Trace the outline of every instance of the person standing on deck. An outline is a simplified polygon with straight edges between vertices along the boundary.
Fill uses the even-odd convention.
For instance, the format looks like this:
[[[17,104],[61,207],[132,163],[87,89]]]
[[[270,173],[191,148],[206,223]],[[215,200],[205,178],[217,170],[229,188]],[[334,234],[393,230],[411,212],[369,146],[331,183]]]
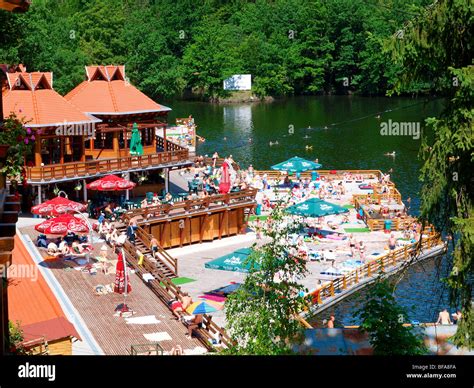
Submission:
[[[130,242],[134,245],[135,245],[135,222],[131,220],[127,228],[127,236]]]
[[[391,250],[395,250],[397,241],[396,240],[393,233],[392,232],[388,241],[389,249]]]
[[[356,244],[356,240],[353,235],[354,234],[350,234],[349,242],[349,246],[351,251],[351,256],[354,257],[355,255]]]
[[[212,157],[213,161],[213,168],[217,167],[216,166],[217,160],[219,157],[218,153],[216,152],[215,151]]]
[[[365,252],[366,246],[365,246],[363,241],[360,241],[359,244],[358,251],[359,249],[360,260],[363,262],[365,262]]]

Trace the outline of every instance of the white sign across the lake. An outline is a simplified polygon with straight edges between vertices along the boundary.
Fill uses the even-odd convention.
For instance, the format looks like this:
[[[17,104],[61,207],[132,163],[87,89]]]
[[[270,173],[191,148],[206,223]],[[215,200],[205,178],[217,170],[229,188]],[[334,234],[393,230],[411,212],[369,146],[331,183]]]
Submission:
[[[251,74],[240,74],[238,75],[234,75],[223,81],[224,85],[224,90],[251,90]]]

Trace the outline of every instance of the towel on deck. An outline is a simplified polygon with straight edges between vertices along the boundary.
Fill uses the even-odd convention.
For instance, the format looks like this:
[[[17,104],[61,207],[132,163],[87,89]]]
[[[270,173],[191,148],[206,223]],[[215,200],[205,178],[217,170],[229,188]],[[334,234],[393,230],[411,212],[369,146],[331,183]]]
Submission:
[[[147,340],[155,342],[163,341],[167,341],[172,340],[171,336],[167,333],[169,332],[157,332],[153,333],[143,334],[143,335]]]
[[[155,316],[153,315],[148,315],[150,316],[145,316],[129,318],[126,318],[126,323],[129,324],[157,324],[161,322],[162,321],[157,320]]]

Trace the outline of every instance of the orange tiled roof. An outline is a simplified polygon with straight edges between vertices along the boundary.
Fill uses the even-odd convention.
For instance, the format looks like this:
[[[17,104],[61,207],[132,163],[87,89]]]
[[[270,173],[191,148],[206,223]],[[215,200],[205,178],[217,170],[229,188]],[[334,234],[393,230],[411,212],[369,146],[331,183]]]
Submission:
[[[64,97],[82,111],[95,115],[121,115],[156,112],[164,112],[172,109],[157,103],[129,83],[125,77],[125,66],[86,66],[87,80],[80,84]]]
[[[15,247],[12,253],[12,264],[20,265],[24,268],[30,268],[30,275],[37,275],[37,279],[34,282],[35,276],[27,277],[17,277],[20,272],[19,267],[14,268],[10,266],[10,271],[17,271],[15,275],[9,278],[7,290],[8,294],[8,306],[9,320],[15,322],[20,321],[20,327],[25,329],[25,340],[30,340],[34,339],[36,329],[41,328],[41,335],[47,335],[47,340],[51,340],[59,338],[55,332],[59,326],[63,337],[72,336],[80,339],[75,328],[67,319],[59,303],[34,262],[20,238],[15,235]],[[45,330],[51,324],[51,330]],[[32,271],[31,268],[36,268],[36,272]]]
[[[63,97],[53,90],[52,86],[53,82],[53,75],[49,72],[17,72],[13,73],[7,73],[7,86],[3,93],[3,106],[4,118],[8,117],[11,112],[15,112],[17,116],[25,119],[30,127],[41,127],[56,126],[65,122],[72,124],[100,122],[100,120],[85,114],[71,104]]]

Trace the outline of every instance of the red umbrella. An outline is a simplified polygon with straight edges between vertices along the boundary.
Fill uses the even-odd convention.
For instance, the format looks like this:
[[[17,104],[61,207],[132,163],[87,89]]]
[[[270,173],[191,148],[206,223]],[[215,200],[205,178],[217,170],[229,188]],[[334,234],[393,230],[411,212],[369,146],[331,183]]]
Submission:
[[[65,214],[60,216],[46,220],[43,222],[35,226],[35,229],[40,232],[47,234],[65,234],[70,231],[77,233],[85,233],[90,231],[86,221],[75,217],[69,214]]]
[[[118,259],[116,269],[116,275],[115,279],[114,292],[120,294],[127,294],[131,292],[131,285],[128,278],[125,273],[125,266],[124,259],[122,253],[118,253]],[[127,290],[125,290],[125,283],[127,283]]]
[[[229,168],[227,162],[222,163],[222,174],[221,179],[219,185],[219,193],[224,194],[229,192],[230,190],[231,183],[230,182],[230,177]]]
[[[38,205],[31,208],[31,213],[44,216],[58,216],[63,214],[86,211],[86,206],[80,203],[72,201],[62,196],[59,196],[55,198]]]
[[[103,191],[117,191],[133,189],[136,185],[136,183],[127,180],[122,178],[120,178],[114,175],[108,175],[103,178],[97,180],[86,185],[88,189]]]

